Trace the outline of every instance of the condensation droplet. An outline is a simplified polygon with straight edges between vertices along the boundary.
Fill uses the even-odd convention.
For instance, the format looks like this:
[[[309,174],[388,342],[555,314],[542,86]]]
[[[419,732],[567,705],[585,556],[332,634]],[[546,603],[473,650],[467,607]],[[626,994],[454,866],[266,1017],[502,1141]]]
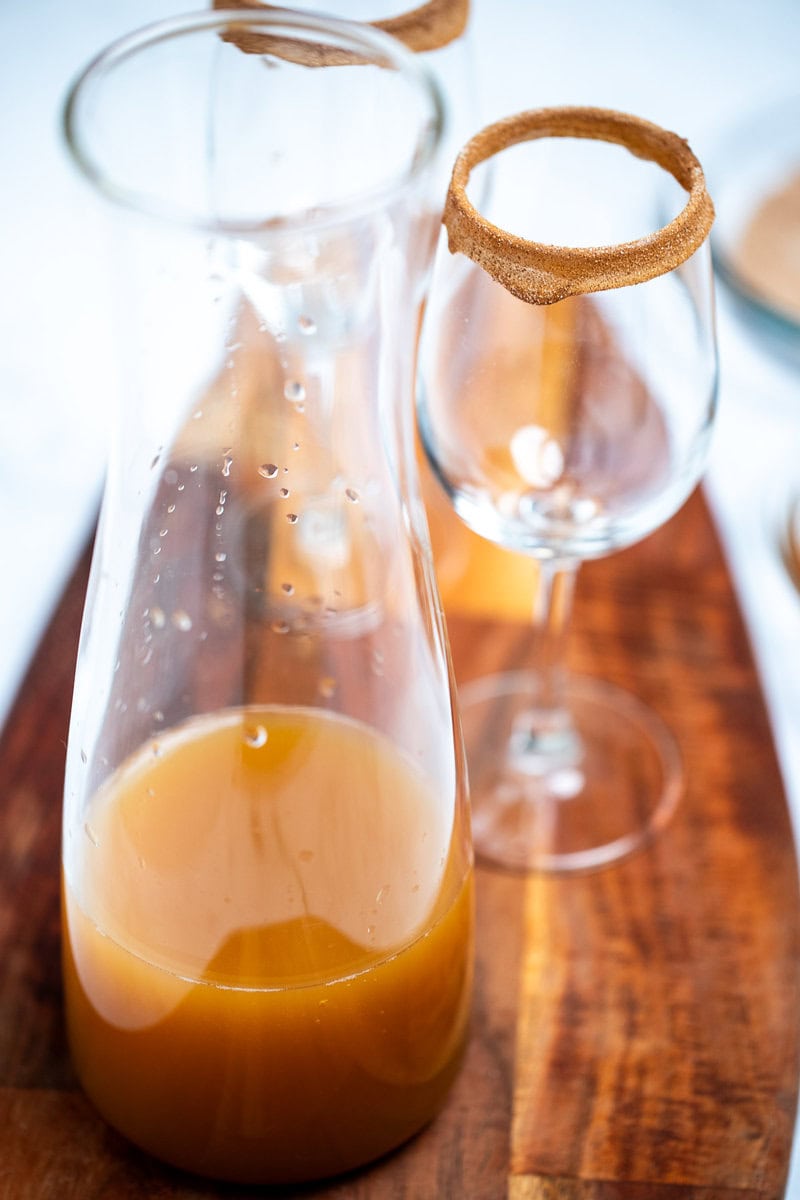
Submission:
[[[306,391],[304,385],[298,381],[287,381],[284,387],[284,395],[286,399],[294,403],[302,402],[306,396]]]
[[[87,763],[88,759],[85,749],[80,749],[80,758],[82,763],[85,764]]]
[[[300,448],[300,443],[296,441],[293,444],[292,449],[297,452]]]
[[[313,318],[302,313],[298,318],[297,324],[300,331],[307,336],[311,336],[317,332],[317,325]]]
[[[193,414],[193,420],[200,420],[203,416],[203,410],[198,408]]]
[[[329,676],[323,678],[319,681],[318,690],[321,696],[325,698],[330,698],[335,694],[337,687],[337,682],[335,678]]]
[[[154,720],[158,722],[164,722],[164,714],[162,710],[155,710],[153,714]]]
[[[166,527],[160,530],[159,531],[159,538],[163,538],[167,536],[169,531]]]
[[[183,632],[188,632],[192,627],[192,621],[190,615],[184,610],[180,609],[174,611],[172,615],[172,623],[174,627]]]
[[[295,590],[294,585],[288,582],[282,583],[282,590],[288,595],[293,595]]]
[[[358,491],[353,488],[349,487],[345,489],[345,494],[348,500],[349,500],[353,503],[357,503],[360,498]]]
[[[233,464],[233,459],[226,456],[223,461],[222,471],[222,475],[229,478],[232,464]]]
[[[278,474],[278,466],[272,463],[264,463],[258,469],[258,474],[265,478],[272,479]]]
[[[268,739],[268,732],[265,726],[259,724],[245,728],[244,741],[250,747],[256,749],[263,747],[266,743]]]
[[[159,451],[153,458],[150,464],[150,468],[151,470],[155,468],[160,460],[161,455]]]
[[[185,489],[185,484],[181,483],[180,482],[177,486],[177,491],[182,493]]]
[[[196,473],[198,469],[198,464],[194,464],[189,466],[190,473]]]
[[[176,507],[175,503],[171,504],[167,507],[167,512],[170,516],[171,515],[175,512]]]
[[[99,847],[99,839],[96,832],[90,823],[86,821],[84,828],[86,835],[90,841],[95,847]]]
[[[290,494],[290,489],[286,487],[282,487],[279,493],[282,498],[288,498]]]
[[[375,904],[382,904],[387,897],[391,889],[389,883],[381,887],[378,892],[375,899]]]
[[[291,512],[293,513],[288,513],[286,517],[287,521],[291,524],[296,524],[298,520],[298,514]]]
[[[154,606],[149,611],[150,620],[152,625],[157,629],[163,629],[166,623],[166,616],[164,612],[160,607]]]
[[[290,627],[288,622],[282,619],[278,619],[272,622],[271,627],[272,631],[277,634],[288,634]]]

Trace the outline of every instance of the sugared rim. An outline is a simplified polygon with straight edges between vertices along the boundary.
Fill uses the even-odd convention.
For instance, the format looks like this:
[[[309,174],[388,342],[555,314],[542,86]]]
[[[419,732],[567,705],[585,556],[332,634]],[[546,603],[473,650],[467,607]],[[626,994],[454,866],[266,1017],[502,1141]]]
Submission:
[[[469,19],[469,0],[429,0],[421,5],[397,16],[364,23],[371,27],[392,36],[415,54],[439,49],[456,40],[464,33]],[[262,11],[270,12],[276,7],[260,0],[212,0],[212,8],[219,10],[234,10],[247,12]],[[304,59],[294,59],[295,50],[290,52],[294,61],[305,61],[306,65],[331,65],[333,60],[327,55],[314,54],[312,46],[300,50]],[[263,48],[256,35],[233,36],[233,40],[246,52],[263,53]]]
[[[568,106],[532,110],[513,115],[482,129],[461,149],[454,166],[443,217],[451,252],[463,252],[518,298],[534,304],[550,304],[570,296],[634,285],[667,273],[688,259],[704,243],[713,223],[714,211],[700,162],[683,138],[639,117],[603,108]],[[514,144],[548,137],[591,138],[623,146],[636,156],[659,164],[690,194],[686,205],[672,221],[653,233],[629,242],[602,247],[563,247],[528,240],[497,227],[480,214],[467,197],[466,188],[473,167]]]

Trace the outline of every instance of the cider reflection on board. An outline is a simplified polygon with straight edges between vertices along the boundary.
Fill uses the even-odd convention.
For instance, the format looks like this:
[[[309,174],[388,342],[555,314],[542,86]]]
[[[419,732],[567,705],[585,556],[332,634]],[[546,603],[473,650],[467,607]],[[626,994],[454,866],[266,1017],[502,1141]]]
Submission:
[[[231,710],[192,721],[139,752],[97,794],[88,816],[80,895],[64,880],[67,1020],[73,1056],[83,1086],[103,1115],[133,1141],[168,1162],[207,1175],[246,1182],[276,1182],[321,1177],[372,1159],[408,1138],[438,1110],[457,1071],[466,1035],[471,975],[472,884],[463,847],[450,843],[451,815],[409,761],[373,732],[353,721],[309,710],[268,707]]]

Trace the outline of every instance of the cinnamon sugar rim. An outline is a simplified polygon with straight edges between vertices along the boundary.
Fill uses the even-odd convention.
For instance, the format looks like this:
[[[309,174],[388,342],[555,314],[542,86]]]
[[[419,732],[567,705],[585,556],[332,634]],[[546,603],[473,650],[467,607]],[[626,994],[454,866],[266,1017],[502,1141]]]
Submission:
[[[532,110],[511,116],[482,129],[460,151],[453,169],[443,217],[451,253],[463,252],[518,298],[534,304],[550,304],[569,296],[634,285],[667,273],[686,261],[705,242],[715,217],[701,164],[683,138],[639,117],[617,111],[590,107],[560,107]],[[569,137],[599,140],[621,145],[640,158],[652,161],[671,174],[689,194],[687,204],[673,220],[652,234],[621,244],[596,247],[566,247],[531,241],[497,227],[479,213],[465,194],[472,168],[511,145],[546,137]]]
[[[392,36],[415,54],[439,49],[458,39],[465,31],[469,16],[469,0],[428,0],[421,5],[396,16],[363,23]],[[272,53],[307,66],[326,66],[357,63],[360,59],[350,52],[335,51],[330,47],[292,42],[287,39],[281,44],[274,37],[245,29],[234,29],[225,37],[247,53]],[[212,9],[243,12],[270,11],[280,7],[261,0],[212,0]]]

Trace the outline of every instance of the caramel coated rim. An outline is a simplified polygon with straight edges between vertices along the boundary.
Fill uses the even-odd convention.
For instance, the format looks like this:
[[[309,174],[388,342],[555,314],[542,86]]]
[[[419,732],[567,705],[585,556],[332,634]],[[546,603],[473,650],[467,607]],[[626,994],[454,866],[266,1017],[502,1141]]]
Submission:
[[[510,116],[481,130],[463,147],[455,162],[443,215],[451,253],[463,252],[516,297],[533,304],[551,304],[566,297],[634,285],[668,273],[686,261],[705,241],[713,223],[714,211],[701,164],[683,138],[648,121],[626,113],[591,107],[561,107],[533,110]],[[567,137],[599,140],[622,145],[637,157],[654,162],[670,173],[689,194],[687,204],[672,221],[653,233],[629,242],[599,247],[565,247],[530,241],[495,226],[478,212],[467,197],[466,189],[472,168],[513,144],[548,137]]]
[[[465,31],[469,17],[469,0],[428,0],[428,2],[397,16],[363,23],[393,37],[415,54],[439,49],[458,39]],[[225,37],[247,53],[261,54],[270,53],[303,65],[315,67],[358,63],[359,59],[351,53],[335,51],[328,47],[285,40],[280,43],[273,36],[242,28],[231,30]],[[257,0],[212,0],[212,9],[244,12],[273,11],[281,7]]]

